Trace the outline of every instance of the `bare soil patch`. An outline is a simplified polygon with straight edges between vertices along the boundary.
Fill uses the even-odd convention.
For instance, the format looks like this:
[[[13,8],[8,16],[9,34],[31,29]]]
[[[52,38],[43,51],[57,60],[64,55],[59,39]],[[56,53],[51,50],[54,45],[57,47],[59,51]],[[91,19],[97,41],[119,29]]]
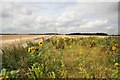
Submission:
[[[21,39],[28,38],[28,39],[32,38],[43,37],[47,35],[0,35],[1,39],[4,40],[8,40]]]
[[[31,41],[37,38],[41,38],[46,36],[50,36],[48,35],[0,35],[0,48],[4,46],[8,46],[10,44],[16,43],[14,44],[19,43],[23,43],[29,40],[31,40]]]

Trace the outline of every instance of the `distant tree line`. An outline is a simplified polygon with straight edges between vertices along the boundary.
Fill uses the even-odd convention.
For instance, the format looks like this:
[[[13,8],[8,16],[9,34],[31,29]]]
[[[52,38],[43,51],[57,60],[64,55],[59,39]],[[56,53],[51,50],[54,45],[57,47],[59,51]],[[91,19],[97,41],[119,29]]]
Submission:
[[[105,33],[71,33],[69,34],[65,34],[68,35],[106,35],[107,36],[109,34]]]
[[[54,33],[26,33],[28,34],[24,33],[23,34],[17,33],[0,33],[0,35],[60,35],[62,34]]]
[[[0,35],[97,35],[104,36],[108,36],[109,35],[107,34],[108,33],[71,33],[65,34],[53,33],[28,33],[26,34],[22,33],[24,34],[14,33],[0,33]],[[110,35],[109,36],[115,36],[116,36],[116,35]],[[118,37],[119,35],[120,37],[120,34],[117,35]]]

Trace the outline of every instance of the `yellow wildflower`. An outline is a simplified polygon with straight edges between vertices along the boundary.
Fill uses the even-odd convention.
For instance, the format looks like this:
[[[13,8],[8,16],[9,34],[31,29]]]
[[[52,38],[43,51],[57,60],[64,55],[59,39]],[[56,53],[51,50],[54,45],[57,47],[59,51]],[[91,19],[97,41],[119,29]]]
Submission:
[[[90,45],[89,45],[90,47],[92,46]]]
[[[31,52],[34,52],[35,51],[35,47],[33,45],[31,48]]]
[[[115,51],[117,49],[116,46],[112,46],[112,50]]]
[[[42,42],[38,42],[39,47],[40,46],[43,46],[43,42],[41,41]]]
[[[120,64],[116,63],[113,65],[117,66]]]
[[[32,51],[31,50],[30,46],[28,49],[28,52]]]
[[[72,48],[72,46],[69,46],[69,48]]]
[[[114,62],[116,61],[114,60],[113,60]]]

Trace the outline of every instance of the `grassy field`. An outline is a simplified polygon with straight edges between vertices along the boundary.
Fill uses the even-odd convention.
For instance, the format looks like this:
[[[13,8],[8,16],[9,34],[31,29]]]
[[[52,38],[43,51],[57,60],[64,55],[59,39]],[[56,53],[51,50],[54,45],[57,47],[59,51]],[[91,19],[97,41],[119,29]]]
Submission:
[[[37,78],[119,78],[120,74],[119,71],[120,63],[119,65],[120,54],[119,50],[120,46],[117,44],[119,44],[118,37],[114,36],[115,37],[106,37],[102,38],[98,37],[85,37],[87,38],[81,37],[69,38],[67,37],[55,36],[43,42],[39,42],[36,44],[35,44],[31,42],[27,42],[28,46],[28,47],[25,48],[20,45],[12,45],[9,47],[5,47],[2,49],[3,53],[2,58],[2,69],[0,75],[5,78],[32,78],[30,79]]]

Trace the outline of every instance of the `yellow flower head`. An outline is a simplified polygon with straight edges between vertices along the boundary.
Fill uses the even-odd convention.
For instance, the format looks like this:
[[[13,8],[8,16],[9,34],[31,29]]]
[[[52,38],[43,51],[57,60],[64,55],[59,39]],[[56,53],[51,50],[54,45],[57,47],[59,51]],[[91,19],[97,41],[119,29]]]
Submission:
[[[43,42],[41,41],[42,42],[38,42],[39,47],[40,46],[43,46]]]
[[[113,65],[117,66],[120,64],[116,63]]]
[[[89,45],[90,47],[92,46],[90,45]]]
[[[116,61],[114,60],[113,60],[114,62]]]
[[[112,46],[112,50],[115,51],[117,49],[116,46]]]
[[[72,46],[68,46],[71,48],[72,48]]]
[[[31,48],[31,52],[34,52],[36,48],[33,46]]]
[[[32,51],[31,50],[30,46],[28,49],[28,52]]]

